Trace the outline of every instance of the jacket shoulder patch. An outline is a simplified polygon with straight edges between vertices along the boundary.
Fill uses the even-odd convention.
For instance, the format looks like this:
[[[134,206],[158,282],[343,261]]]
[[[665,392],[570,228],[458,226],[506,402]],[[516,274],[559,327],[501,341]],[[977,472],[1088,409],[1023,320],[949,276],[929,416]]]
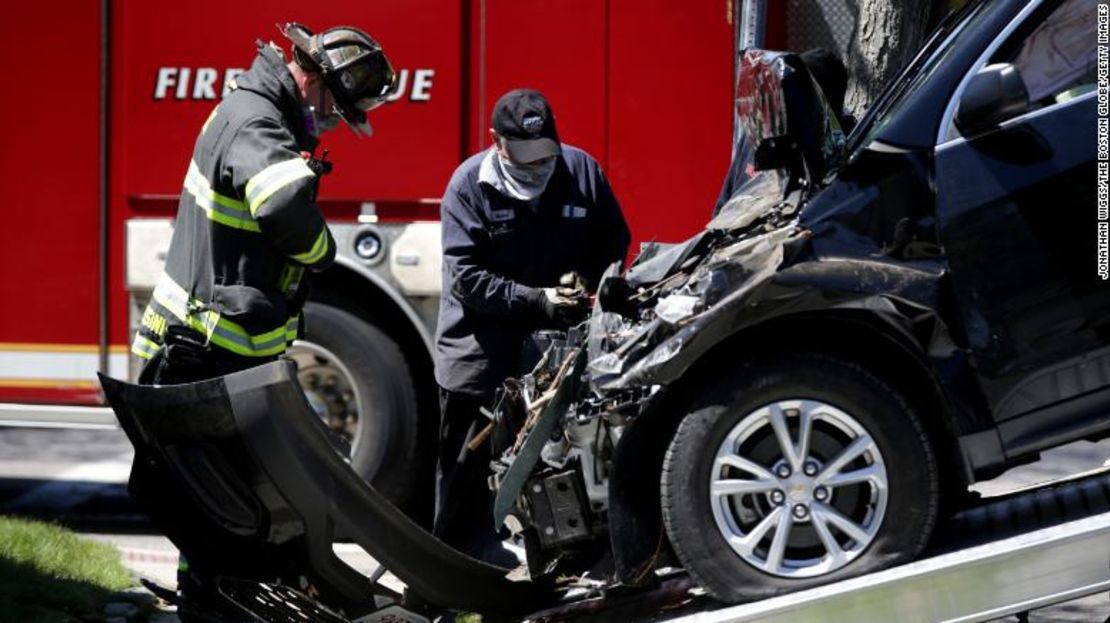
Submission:
[[[582,206],[577,206],[568,204],[563,206],[562,214],[563,218],[580,219],[587,217],[587,209]]]
[[[490,211],[490,217],[493,222],[504,222],[512,220],[515,218],[515,212],[511,207],[506,209],[495,209]]]

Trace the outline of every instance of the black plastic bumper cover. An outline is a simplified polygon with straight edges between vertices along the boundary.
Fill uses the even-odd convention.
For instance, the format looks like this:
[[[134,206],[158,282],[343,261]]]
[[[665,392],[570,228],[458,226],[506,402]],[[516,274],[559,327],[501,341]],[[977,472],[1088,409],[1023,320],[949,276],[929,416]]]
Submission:
[[[134,385],[101,376],[104,392],[137,452],[129,488],[159,526],[188,558],[191,566],[206,573],[269,581],[297,582],[303,577],[318,590],[323,602],[350,615],[375,609],[374,586],[334,555],[332,544],[341,537],[354,541],[427,601],[448,608],[514,615],[551,604],[558,597],[552,586],[507,580],[503,570],[464,556],[422,529],[363,480],[330,445],[296,381],[293,363],[280,361],[227,376],[191,384],[155,387]]]

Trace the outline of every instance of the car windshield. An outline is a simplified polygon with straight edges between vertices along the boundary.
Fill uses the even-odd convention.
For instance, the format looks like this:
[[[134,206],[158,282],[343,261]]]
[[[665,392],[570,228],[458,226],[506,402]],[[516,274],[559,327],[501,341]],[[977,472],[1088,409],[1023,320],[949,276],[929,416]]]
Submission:
[[[997,0],[986,0],[979,2],[973,2],[946,18],[921,51],[904,71],[877,97],[873,106],[865,115],[849,140],[847,154],[853,154],[876,139],[885,126],[912,97],[947,60],[964,33],[974,32],[978,23],[989,15]]]

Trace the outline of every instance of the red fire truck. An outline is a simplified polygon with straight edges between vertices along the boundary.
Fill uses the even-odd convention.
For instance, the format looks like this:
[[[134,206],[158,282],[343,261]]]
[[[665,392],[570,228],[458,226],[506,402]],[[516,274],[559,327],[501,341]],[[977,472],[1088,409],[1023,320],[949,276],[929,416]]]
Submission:
[[[307,339],[295,346],[303,384],[315,409],[358,447],[389,443],[405,430],[362,439],[359,415],[386,428],[399,412],[409,421],[435,408],[430,352],[440,287],[438,200],[453,169],[464,157],[486,147],[491,106],[501,93],[521,85],[539,88],[551,99],[563,139],[592,153],[604,165],[637,241],[681,241],[706,223],[731,153],[735,52],[743,45],[786,45],[787,4],[762,0],[641,1],[613,0],[383,0],[365,3],[330,3],[104,0],[57,4],[12,2],[0,9],[9,32],[4,62],[7,91],[2,105],[10,140],[2,158],[9,218],[0,238],[0,260],[9,287],[0,311],[0,421],[114,425],[110,411],[103,408],[95,373],[133,379],[139,366],[128,355],[129,341],[163,264],[186,167],[198,129],[235,75],[251,64],[257,40],[280,40],[275,24],[295,20],[317,29],[338,24],[360,25],[380,40],[400,75],[395,101],[371,114],[375,136],[361,140],[342,129],[324,138],[336,170],[323,182],[320,202],[340,247],[336,266],[315,278]]]

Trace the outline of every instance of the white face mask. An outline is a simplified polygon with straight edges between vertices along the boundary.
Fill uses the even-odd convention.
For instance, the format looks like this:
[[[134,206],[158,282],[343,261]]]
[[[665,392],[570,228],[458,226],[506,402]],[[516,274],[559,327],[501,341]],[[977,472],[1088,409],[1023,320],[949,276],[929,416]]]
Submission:
[[[500,176],[509,194],[519,200],[529,201],[542,194],[555,169],[556,163],[556,158],[551,158],[540,164],[521,164],[515,163],[498,154],[497,159]]]

